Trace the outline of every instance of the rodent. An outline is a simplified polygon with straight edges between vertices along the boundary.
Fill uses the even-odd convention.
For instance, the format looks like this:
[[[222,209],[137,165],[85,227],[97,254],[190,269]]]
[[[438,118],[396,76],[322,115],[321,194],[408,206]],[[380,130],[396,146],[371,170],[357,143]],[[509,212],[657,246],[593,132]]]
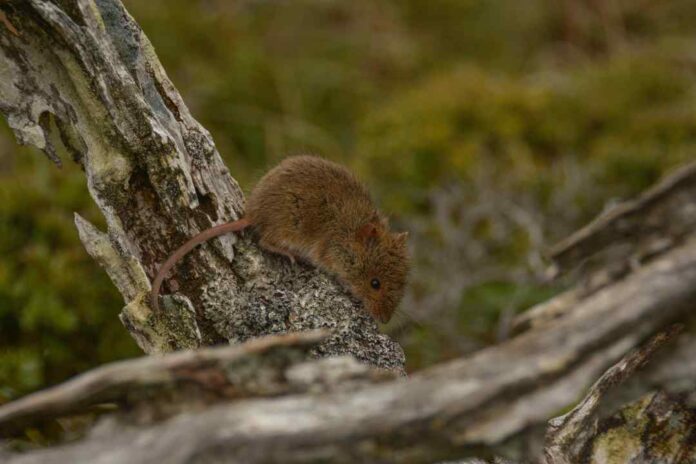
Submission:
[[[242,219],[213,227],[196,235],[175,251],[161,267],[153,283],[151,295],[152,306],[157,312],[159,290],[165,275],[181,258],[196,246],[210,239],[226,233],[237,232],[249,227],[257,234],[259,246],[269,251],[306,261],[334,275],[365,307],[373,317],[384,323],[390,320],[402,297],[409,269],[409,257],[407,247],[408,232],[391,232],[386,218],[376,208],[365,186],[345,167],[319,157],[303,155],[286,158],[262,177],[247,199],[245,215]]]

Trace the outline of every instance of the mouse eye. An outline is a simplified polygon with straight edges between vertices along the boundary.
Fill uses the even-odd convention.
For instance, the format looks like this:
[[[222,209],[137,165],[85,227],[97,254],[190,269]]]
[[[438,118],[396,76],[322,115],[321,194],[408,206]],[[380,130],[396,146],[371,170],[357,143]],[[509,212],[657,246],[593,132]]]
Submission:
[[[370,283],[372,288],[376,290],[378,290],[380,287],[380,283],[379,279],[375,278],[373,278]]]

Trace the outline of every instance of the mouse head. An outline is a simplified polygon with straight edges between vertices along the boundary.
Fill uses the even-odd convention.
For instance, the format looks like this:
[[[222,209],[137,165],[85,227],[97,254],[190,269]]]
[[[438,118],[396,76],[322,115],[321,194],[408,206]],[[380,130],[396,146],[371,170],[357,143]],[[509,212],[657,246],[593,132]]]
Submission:
[[[361,299],[366,308],[375,318],[384,323],[388,322],[396,309],[403,295],[409,267],[409,260],[406,241],[408,232],[393,233],[388,230],[383,222],[371,222],[362,226],[356,233],[355,252],[357,259],[349,280],[351,289],[357,298]]]

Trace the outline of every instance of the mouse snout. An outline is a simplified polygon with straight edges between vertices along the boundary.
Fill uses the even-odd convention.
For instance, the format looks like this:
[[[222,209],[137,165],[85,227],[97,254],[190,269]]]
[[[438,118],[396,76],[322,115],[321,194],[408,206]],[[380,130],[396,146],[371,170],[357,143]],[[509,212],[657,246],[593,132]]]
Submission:
[[[384,324],[388,323],[391,318],[391,312],[383,310],[376,304],[371,304],[367,306],[369,312],[374,319]]]

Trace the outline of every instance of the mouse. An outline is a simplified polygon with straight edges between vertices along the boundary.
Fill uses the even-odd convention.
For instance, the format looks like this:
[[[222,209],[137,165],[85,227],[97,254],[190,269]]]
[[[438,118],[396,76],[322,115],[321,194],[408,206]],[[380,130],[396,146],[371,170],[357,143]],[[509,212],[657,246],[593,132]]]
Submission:
[[[219,235],[251,229],[258,239],[258,245],[267,251],[285,256],[293,262],[302,260],[335,276],[341,285],[362,303],[365,309],[379,322],[388,323],[402,298],[409,270],[408,232],[394,232],[390,230],[387,217],[378,211],[365,185],[346,167],[318,156],[301,155],[286,158],[266,173],[252,190],[246,201],[245,213],[241,219],[212,227],[192,237],[172,254],[159,269],[151,288],[151,305],[157,312],[160,288],[167,274],[178,261],[197,246]]]

